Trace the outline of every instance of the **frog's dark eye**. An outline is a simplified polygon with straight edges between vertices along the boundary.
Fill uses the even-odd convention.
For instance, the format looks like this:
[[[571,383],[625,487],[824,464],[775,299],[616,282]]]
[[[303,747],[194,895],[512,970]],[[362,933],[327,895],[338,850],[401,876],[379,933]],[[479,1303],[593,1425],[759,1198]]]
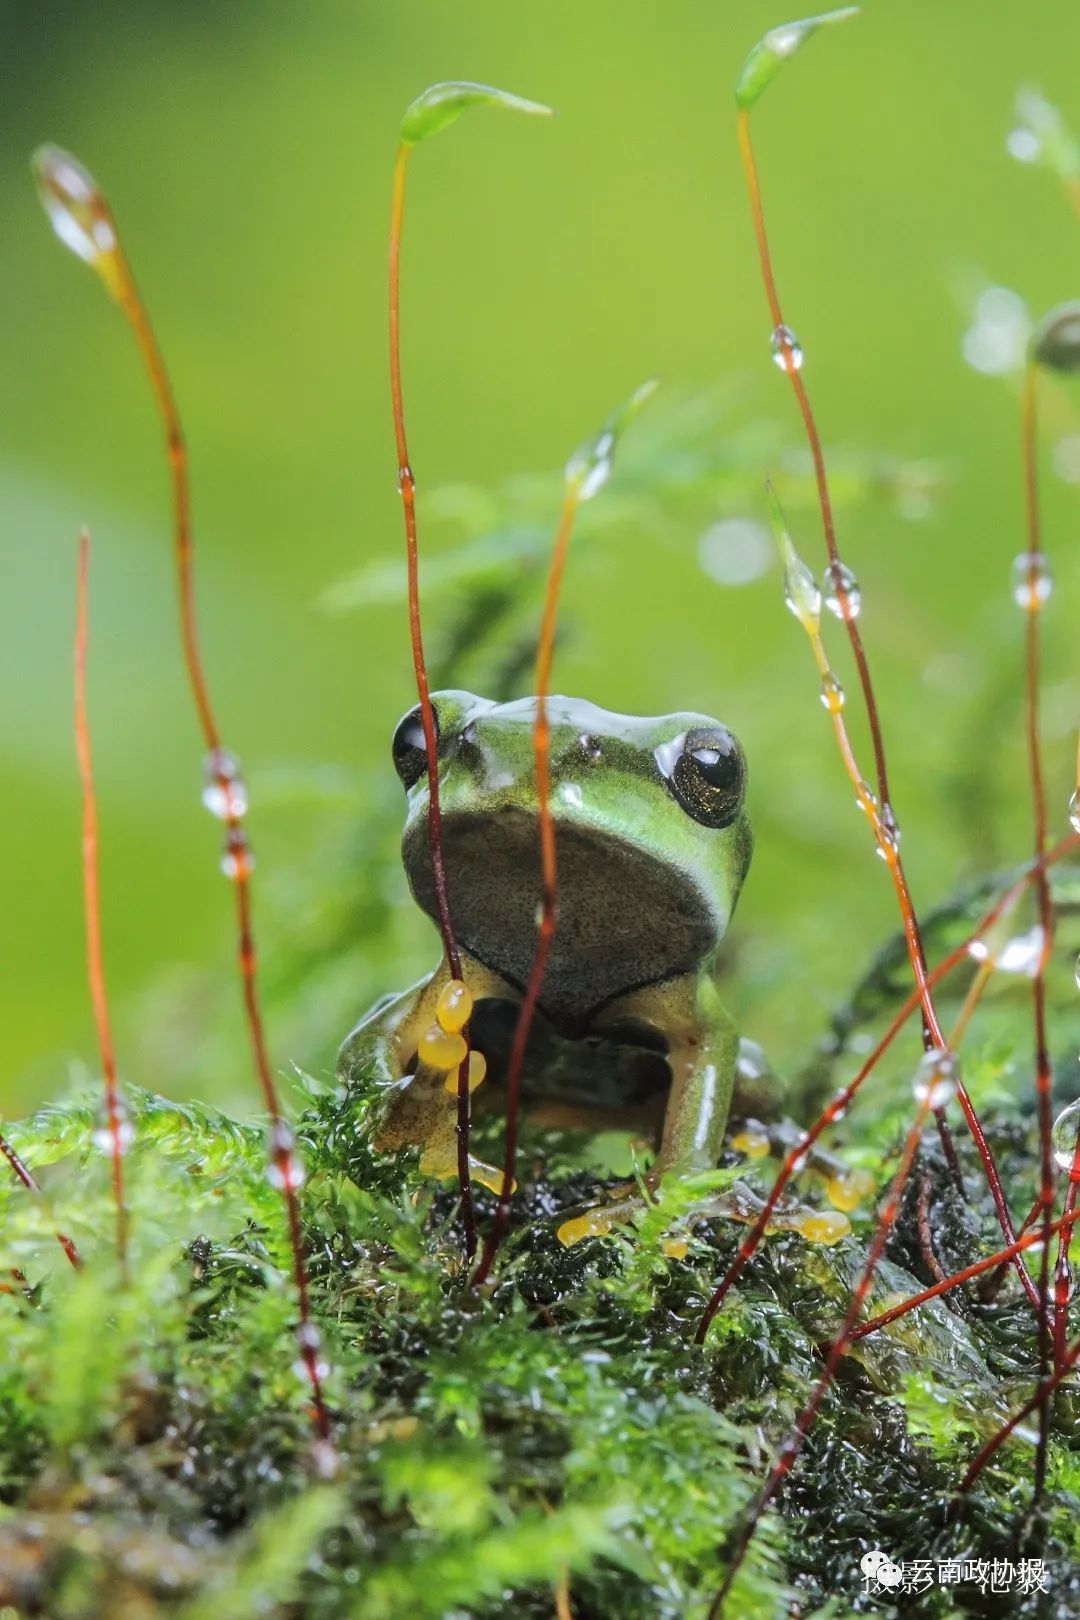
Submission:
[[[746,781],[745,763],[736,739],[724,728],[695,728],[680,738],[656,751],[657,763],[673,795],[688,814],[702,825],[717,830],[727,827],[736,819],[742,806]]]
[[[395,768],[406,789],[410,789],[425,772],[427,763],[426,749],[420,710],[417,706],[405,715],[396,728],[392,742],[392,757]],[[432,709],[435,728],[436,743],[439,737],[439,722],[437,708]]]

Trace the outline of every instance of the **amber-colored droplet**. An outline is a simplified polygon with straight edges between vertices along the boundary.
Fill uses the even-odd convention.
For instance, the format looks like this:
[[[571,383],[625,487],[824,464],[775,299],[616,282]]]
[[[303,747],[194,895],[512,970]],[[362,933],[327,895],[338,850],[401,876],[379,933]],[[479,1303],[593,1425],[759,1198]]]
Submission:
[[[557,1238],[563,1245],[568,1247],[588,1237],[607,1236],[611,1230],[611,1222],[599,1212],[593,1211],[566,1221],[557,1230]]]
[[[470,1051],[468,1065],[468,1088],[470,1093],[474,1092],[486,1077],[487,1065],[484,1055],[475,1049]],[[444,1084],[447,1092],[456,1096],[458,1083],[458,1071],[454,1070],[448,1073]]]
[[[689,1245],[687,1239],[675,1238],[667,1238],[662,1241],[661,1248],[663,1253],[667,1258],[679,1260],[684,1259],[688,1253]]]
[[[744,1154],[749,1158],[756,1159],[766,1157],[770,1150],[769,1140],[766,1134],[756,1131],[744,1130],[732,1137],[731,1145],[735,1150]]]
[[[829,1246],[850,1234],[850,1224],[845,1215],[839,1212],[829,1211],[814,1211],[806,1215],[793,1226],[807,1242]]]
[[[871,1173],[862,1169],[852,1169],[837,1174],[829,1178],[825,1185],[826,1196],[835,1209],[846,1213],[852,1211],[872,1193],[875,1183]]]
[[[451,979],[443,988],[437,1000],[435,1014],[437,1022],[443,1031],[450,1033],[457,1033],[462,1030],[472,1014],[473,1006],[473,996],[465,982],[457,979]]]
[[[466,1041],[460,1034],[442,1029],[438,1024],[433,1024],[418,1043],[418,1055],[421,1062],[429,1067],[439,1071],[456,1070],[464,1060],[468,1049]]]

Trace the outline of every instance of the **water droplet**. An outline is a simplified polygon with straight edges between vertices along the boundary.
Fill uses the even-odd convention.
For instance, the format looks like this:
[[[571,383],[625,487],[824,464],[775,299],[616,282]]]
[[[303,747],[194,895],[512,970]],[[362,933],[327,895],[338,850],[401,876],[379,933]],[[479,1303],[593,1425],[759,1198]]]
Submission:
[[[220,868],[224,875],[232,881],[240,881],[248,877],[254,868],[255,860],[243,830],[238,825],[229,829],[225,850],[220,861]]]
[[[1049,598],[1052,588],[1052,578],[1046,556],[1040,552],[1022,552],[1013,560],[1011,582],[1014,601],[1025,611],[1038,611]]]
[[[114,253],[118,244],[113,221],[97,185],[89,171],[72,155],[55,146],[44,146],[34,155],[33,168],[40,196],[51,226],[61,242],[83,260],[100,269],[102,259]]]
[[[823,677],[820,690],[821,702],[829,713],[836,714],[843,708],[845,700],[845,693],[843,687],[834,674],[830,671]]]
[[[278,1119],[271,1126],[268,1136],[268,1155],[270,1162],[266,1172],[269,1183],[279,1190],[297,1190],[303,1185],[305,1178],[305,1169],[295,1150],[295,1139],[292,1131],[286,1120]]]
[[[116,1113],[115,1148],[121,1155],[126,1154],[134,1142],[135,1130],[123,1103],[118,1099]],[[111,1157],[114,1151],[114,1134],[107,1107],[102,1110],[97,1126],[92,1131],[91,1139],[95,1149]]]
[[[1080,1100],[1076,1100],[1064,1109],[1053,1124],[1051,1136],[1053,1156],[1059,1168],[1066,1172],[1071,1172],[1076,1151],[1078,1131],[1080,1131]]]
[[[736,1074],[739,1081],[745,1083],[756,1081],[770,1072],[769,1062],[762,1045],[746,1037],[742,1037],[739,1042],[736,1063]]]
[[[614,435],[608,431],[601,434],[592,447],[590,457],[580,470],[579,474],[580,480],[578,492],[580,500],[584,502],[594,497],[609,481],[613,468]]]
[[[658,384],[654,378],[641,385],[612,415],[596,435],[576,450],[566,464],[564,475],[567,485],[576,489],[578,501],[584,502],[594,497],[609,480],[613,469],[615,451],[621,436],[638,410],[655,391]]]
[[[1077,956],[1075,967],[1075,977],[1078,989],[1080,989],[1080,955]]]
[[[217,748],[206,755],[204,762],[204,784],[202,792],[202,803],[218,819],[227,821],[241,818],[247,811],[248,801],[246,788],[237,759],[227,748]]]
[[[1074,831],[1080,833],[1080,789],[1076,789],[1072,795],[1069,802],[1069,821]]]
[[[1062,1304],[1066,1303],[1072,1296],[1074,1289],[1072,1269],[1067,1259],[1063,1257],[1057,1261],[1055,1269],[1055,1284],[1054,1289],[1055,1303]]]
[[[958,1056],[950,1050],[936,1048],[925,1053],[916,1070],[913,1079],[913,1091],[917,1102],[924,1104],[935,1110],[943,1108],[955,1095],[960,1076],[960,1066]]]
[[[844,563],[834,562],[828,565],[823,576],[822,589],[824,604],[835,617],[842,620],[858,618],[861,607],[861,592],[854,574]]]
[[[775,328],[771,335],[770,342],[773,359],[778,368],[786,372],[800,371],[804,361],[804,353],[797,337],[789,326],[782,324]]]
[[[887,861],[899,848],[901,837],[900,829],[890,805],[886,803],[881,808],[876,820],[875,829],[877,837],[876,852],[880,858]]]
[[[781,539],[784,599],[789,609],[807,629],[816,629],[820,623],[821,595],[811,570],[800,558],[788,536],[784,534]]]
[[[1024,934],[1013,936],[1005,942],[996,956],[995,966],[998,971],[1034,978],[1039,971],[1043,957],[1045,937],[1042,926],[1037,924]]]

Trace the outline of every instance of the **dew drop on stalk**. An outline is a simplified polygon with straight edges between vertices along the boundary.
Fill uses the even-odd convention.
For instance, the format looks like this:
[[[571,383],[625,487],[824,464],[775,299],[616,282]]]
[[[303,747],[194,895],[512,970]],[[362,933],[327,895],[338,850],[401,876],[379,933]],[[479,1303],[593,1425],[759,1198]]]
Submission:
[[[121,1154],[126,1154],[134,1142],[135,1129],[122,1103],[118,1101],[116,1109],[116,1124],[115,1147]],[[114,1150],[114,1135],[107,1108],[102,1111],[99,1122],[93,1131],[91,1139],[95,1148],[104,1154],[111,1155]]]
[[[830,671],[823,677],[820,690],[821,702],[829,713],[836,714],[843,708],[845,701],[845,695],[844,688],[834,674]]]
[[[1052,590],[1052,579],[1047,558],[1042,552],[1022,552],[1013,560],[1011,581],[1013,598],[1017,605],[1026,611],[1038,611],[1048,599]]]
[[[1069,822],[1075,832],[1080,833],[1080,788],[1071,795],[1068,810]]]
[[[204,783],[202,793],[202,801],[206,809],[220,820],[240,819],[248,809],[247,789],[237,759],[227,748],[219,747],[206,754],[204,762]]]
[[[944,1107],[955,1095],[960,1075],[959,1059],[954,1052],[943,1048],[936,1048],[925,1053],[916,1070],[913,1079],[913,1091],[917,1102],[936,1110]]]
[[[1080,1131],[1080,1099],[1067,1106],[1057,1118],[1052,1128],[1051,1138],[1053,1155],[1056,1163],[1061,1170],[1071,1173],[1076,1152],[1078,1131]]]
[[[785,372],[798,371],[803,367],[804,353],[797,337],[790,327],[781,323],[772,332],[770,342],[773,359],[778,368]]]
[[[825,606],[837,618],[842,620],[858,618],[861,607],[861,591],[854,573],[842,562],[833,562],[828,565],[824,573],[822,583],[822,593]]]
[[[52,145],[40,148],[33,158],[33,168],[42,203],[53,230],[61,242],[83,260],[96,268],[101,268],[101,262],[118,249],[116,230],[98,187],[89,171],[70,154]]]
[[[225,848],[220,861],[221,872],[231,881],[238,882],[248,877],[255,866],[254,856],[241,828],[235,826],[230,829]]]
[[[303,1185],[305,1178],[305,1169],[295,1150],[295,1140],[292,1130],[285,1120],[278,1118],[271,1127],[268,1139],[268,1156],[270,1161],[267,1168],[267,1178],[271,1185],[282,1191],[289,1190],[296,1191]]]
[[[821,595],[811,570],[798,555],[789,537],[784,534],[781,543],[783,565],[783,589],[785,602],[792,613],[806,627],[817,628],[820,621]]]
[[[1024,934],[1013,936],[1004,943],[994,960],[997,971],[1034,978],[1037,974],[1043,958],[1045,938],[1042,926],[1037,924]]]

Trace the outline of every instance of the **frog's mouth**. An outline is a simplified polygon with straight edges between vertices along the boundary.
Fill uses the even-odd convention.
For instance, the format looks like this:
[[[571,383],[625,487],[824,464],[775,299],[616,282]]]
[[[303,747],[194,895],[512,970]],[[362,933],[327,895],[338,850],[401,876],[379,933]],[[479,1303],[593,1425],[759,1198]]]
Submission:
[[[539,1003],[552,1020],[572,1025],[614,996],[694,970],[717,942],[721,928],[709,901],[684,873],[637,846],[586,825],[560,820],[555,825],[560,902],[555,935]],[[464,950],[519,988],[526,983],[535,949],[540,888],[536,817],[509,807],[497,812],[443,814],[442,839],[449,905],[457,941]],[[433,918],[435,907],[426,824],[420,819],[407,828],[403,849],[404,863],[416,901]]]

